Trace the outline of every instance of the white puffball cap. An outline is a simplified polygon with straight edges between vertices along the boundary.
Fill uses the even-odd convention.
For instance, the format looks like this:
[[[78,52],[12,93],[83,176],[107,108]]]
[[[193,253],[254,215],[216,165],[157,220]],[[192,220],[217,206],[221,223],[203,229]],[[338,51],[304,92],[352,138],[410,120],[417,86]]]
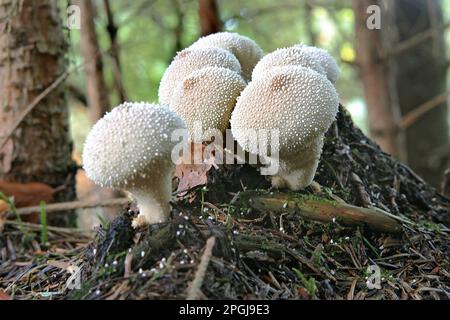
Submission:
[[[339,67],[336,61],[333,57],[327,50],[320,48],[298,44],[294,46],[294,47],[299,49],[310,55],[314,56],[319,63],[323,68],[325,72],[328,79],[334,84],[339,80],[340,71]]]
[[[169,105],[171,97],[176,86],[194,71],[207,67],[223,67],[239,73],[241,72],[241,67],[239,62],[235,56],[225,49],[219,48],[188,48],[179,52],[166,70],[161,80],[158,93],[160,103],[164,105]]]
[[[237,57],[241,65],[243,77],[247,80],[251,79],[252,70],[258,62],[263,56],[263,51],[255,41],[245,36],[236,33],[226,32],[219,32],[201,38],[192,44],[189,48],[206,48],[215,47],[227,50]]]
[[[239,98],[231,117],[231,129],[234,137],[244,150],[259,155],[257,140],[249,138],[249,129],[258,132],[265,129],[269,134],[272,129],[279,130],[279,153],[294,153],[310,143],[319,136],[324,134],[335,119],[338,110],[339,100],[337,92],[331,82],[323,75],[308,68],[295,66],[273,67],[265,73],[265,77],[258,77],[254,80],[244,89]]]
[[[165,107],[148,103],[124,103],[108,113],[94,125],[85,142],[83,153],[83,165],[88,177],[99,185],[114,188],[134,187],[134,180],[151,179],[152,172],[158,175],[167,168],[173,166],[171,155],[172,150],[179,141],[171,141],[172,132],[177,129],[185,129],[186,127],[183,121],[177,114]]]
[[[242,77],[237,73],[228,69],[215,67],[208,67],[193,72],[180,83],[175,90],[169,105],[169,108],[177,113],[185,122],[188,128],[191,140],[198,139],[205,141],[209,141],[211,137],[209,133],[216,130],[223,132],[228,126],[230,117],[237,98],[245,87],[246,83]]]
[[[255,67],[252,74],[252,78],[253,80],[259,76],[264,76],[266,71],[274,67],[279,67],[293,65],[305,67],[309,68],[313,70],[322,74],[327,75],[322,65],[317,57],[301,47],[295,47],[291,47],[278,49],[268,54],[261,59]]]

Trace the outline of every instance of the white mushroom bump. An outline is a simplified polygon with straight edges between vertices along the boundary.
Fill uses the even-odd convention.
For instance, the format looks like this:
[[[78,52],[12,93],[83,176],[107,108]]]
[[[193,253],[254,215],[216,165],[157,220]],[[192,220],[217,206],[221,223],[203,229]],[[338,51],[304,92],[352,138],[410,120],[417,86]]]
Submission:
[[[219,48],[202,48],[194,49],[188,48],[179,52],[166,70],[161,80],[158,94],[160,103],[164,105],[169,105],[172,94],[176,86],[194,71],[198,70],[205,67],[223,67],[239,73],[241,72],[241,67],[239,62],[234,55],[226,50]]]
[[[263,51],[256,42],[249,38],[236,33],[224,32],[216,33],[201,38],[192,44],[189,48],[212,48],[210,47],[222,48],[227,50],[237,57],[241,65],[243,77],[247,80],[251,79],[252,70],[258,62],[263,56]]]
[[[258,141],[253,139],[249,131],[260,132],[265,129],[270,135],[270,130],[279,130],[279,156],[280,168],[277,174],[272,177],[272,184],[277,187],[287,187],[293,190],[297,190],[308,186],[312,181],[322,149],[322,141],[324,134],[335,119],[338,110],[339,100],[338,95],[333,85],[325,76],[305,67],[289,66],[285,67],[274,67],[267,71],[264,77],[258,77],[249,84],[242,92],[235,107],[230,121],[233,136],[244,150],[265,157],[268,151],[258,149]],[[271,145],[269,140],[267,149],[270,150]],[[278,161],[268,156],[269,160]]]
[[[273,52],[268,54],[261,59],[258,63],[253,70],[252,77],[253,81],[257,76],[264,76],[266,71],[273,67],[294,65],[306,67],[314,70],[322,74],[326,75],[325,71],[317,57],[313,55],[309,52],[300,47],[295,47],[284,48],[278,49]]]
[[[223,132],[228,126],[232,110],[236,103],[237,98],[245,87],[246,83],[239,74],[228,69],[215,67],[208,67],[193,72],[180,83],[175,90],[169,105],[170,109],[176,112],[185,122],[190,134],[190,140],[196,142],[207,141],[211,141],[211,134],[218,130]]]
[[[333,84],[336,83],[339,77],[340,73],[339,67],[335,59],[326,50],[312,46],[308,46],[299,44],[294,46],[294,47],[299,49],[315,57],[319,63],[323,68],[325,72],[327,77]]]
[[[179,142],[171,140],[171,135],[174,130],[187,128],[182,119],[169,109],[155,104],[141,103],[124,103],[108,113],[94,125],[88,136],[84,146],[83,157],[84,168],[88,177],[101,186],[121,189],[130,193],[136,200],[140,213],[133,223],[133,227],[167,221],[170,211],[171,185],[172,171],[175,166],[171,158],[172,149]]]

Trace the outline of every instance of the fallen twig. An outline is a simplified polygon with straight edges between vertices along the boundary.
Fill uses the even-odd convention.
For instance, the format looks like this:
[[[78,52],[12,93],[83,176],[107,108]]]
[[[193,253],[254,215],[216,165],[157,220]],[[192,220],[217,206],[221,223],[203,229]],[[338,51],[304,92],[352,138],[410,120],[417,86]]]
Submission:
[[[200,294],[200,290],[204,280],[207,268],[209,264],[212,254],[212,250],[214,246],[215,242],[215,237],[211,237],[207,240],[204,252],[201,258],[201,260],[196,273],[194,279],[189,287],[188,291],[187,300],[195,300],[199,298]]]
[[[248,202],[248,205],[262,212],[270,211],[279,213],[292,212],[296,212],[305,218],[325,222],[331,222],[338,218],[342,224],[351,226],[360,224],[364,224],[374,230],[382,232],[397,233],[402,231],[401,225],[396,221],[401,219],[390,214],[384,211],[374,207],[364,208],[351,205],[344,202],[338,202],[320,198],[316,196],[296,196],[282,193],[270,194],[266,194],[255,191],[247,191],[240,194],[241,199]]]
[[[75,209],[83,209],[99,207],[103,207],[120,206],[128,204],[131,200],[127,198],[117,198],[115,199],[110,199],[98,201],[82,201],[64,202],[52,204],[48,204],[46,207],[46,212],[49,213],[74,210]],[[35,212],[39,212],[41,206],[33,206],[31,207],[26,207],[17,209],[17,215],[27,215],[31,214]],[[9,212],[7,216],[13,218],[16,214]]]

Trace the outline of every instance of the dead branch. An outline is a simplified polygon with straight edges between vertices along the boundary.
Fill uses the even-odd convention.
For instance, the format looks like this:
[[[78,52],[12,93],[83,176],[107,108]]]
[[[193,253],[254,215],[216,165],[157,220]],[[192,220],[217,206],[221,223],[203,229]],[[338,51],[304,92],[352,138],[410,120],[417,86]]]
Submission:
[[[398,125],[400,129],[405,129],[409,127],[419,120],[423,115],[437,107],[442,104],[446,102],[447,99],[450,95],[450,90],[440,94],[409,112],[401,118]]]
[[[448,22],[434,28],[431,28],[414,36],[407,40],[401,42],[391,49],[386,52],[386,57],[389,57],[397,55],[409,50],[418,45],[431,38],[436,34],[443,31],[449,27],[450,27],[450,22]]]
[[[127,198],[117,198],[115,199],[110,199],[99,201],[82,201],[64,202],[46,205],[46,212],[51,213],[64,211],[68,211],[78,209],[83,209],[101,207],[122,206],[127,204],[131,201]],[[34,206],[28,207],[20,208],[16,211],[18,215],[28,215],[40,211],[40,206]],[[13,217],[16,215],[12,212],[8,212],[8,217]]]
[[[265,212],[269,211],[277,213],[289,213],[294,212],[301,215],[304,218],[328,223],[338,219],[343,225],[352,226],[364,224],[373,230],[382,232],[395,233],[401,232],[402,229],[400,223],[396,221],[401,219],[379,209],[372,207],[366,208],[358,207],[348,204],[343,201],[338,202],[315,196],[313,197],[280,193],[270,194],[266,194],[256,191],[246,191],[240,194],[240,198],[252,208]]]

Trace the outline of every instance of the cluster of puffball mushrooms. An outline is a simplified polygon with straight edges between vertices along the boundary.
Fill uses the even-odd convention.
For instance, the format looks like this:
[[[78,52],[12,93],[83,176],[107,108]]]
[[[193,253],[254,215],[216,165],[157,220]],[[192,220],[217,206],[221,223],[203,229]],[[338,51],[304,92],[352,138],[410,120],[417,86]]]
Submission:
[[[339,76],[339,69],[335,60],[325,50],[305,45],[300,45],[279,49],[265,56],[262,50],[253,40],[235,33],[222,32],[203,37],[177,54],[163,75],[159,89],[159,104],[149,103],[125,103],[115,108],[96,123],[87,137],[83,153],[84,168],[89,178],[99,185],[124,190],[135,199],[140,212],[133,222],[134,227],[167,221],[170,215],[171,183],[175,165],[171,155],[177,143],[171,139],[172,131],[187,128],[190,142],[206,142],[210,139],[209,130],[225,131],[231,123],[231,133],[243,150],[279,163],[279,172],[271,177],[273,187],[298,190],[311,184],[318,165],[323,145],[324,135],[334,120],[338,111],[339,99],[334,84]],[[277,160],[261,152],[253,136],[248,136],[251,130],[278,130],[279,135]]]

